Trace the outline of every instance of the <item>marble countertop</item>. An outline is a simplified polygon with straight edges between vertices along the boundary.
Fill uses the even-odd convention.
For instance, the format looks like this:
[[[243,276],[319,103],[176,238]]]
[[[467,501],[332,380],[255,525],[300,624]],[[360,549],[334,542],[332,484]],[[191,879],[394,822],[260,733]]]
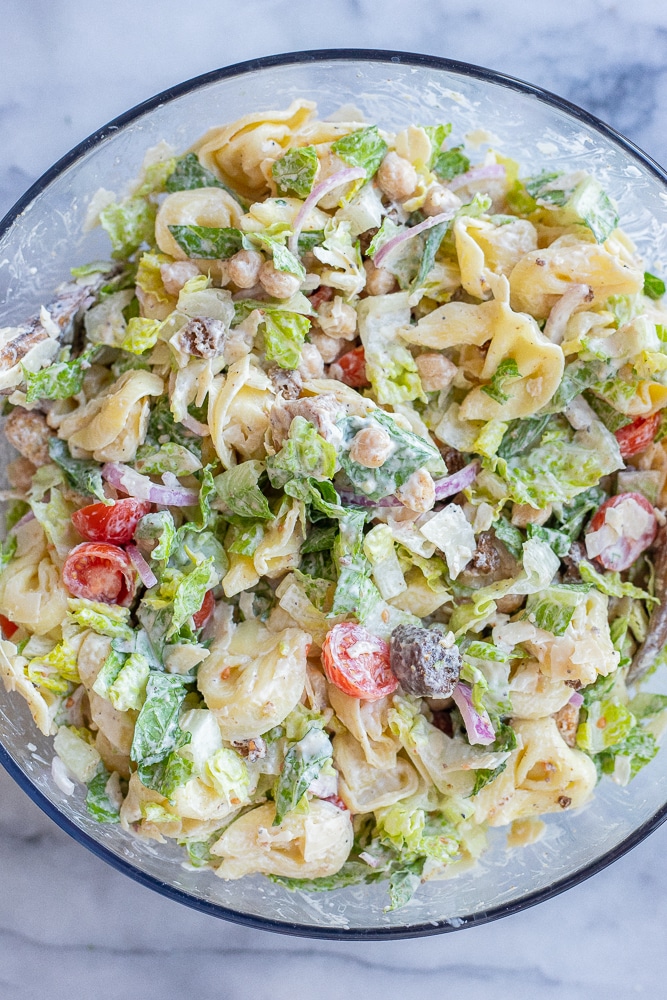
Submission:
[[[314,991],[323,1000],[351,993],[367,998],[475,995],[488,1000],[603,1000],[662,994],[664,941],[667,928],[667,826],[609,869],[560,897],[509,919],[443,937],[382,944],[315,942],[253,931],[198,914],[133,883],[79,847],[42,814],[4,772],[0,772],[0,1000],[69,1000],[86,992],[106,1000],[132,995],[147,1000],[169,1000],[181,995],[230,1000],[300,1000]],[[578,0],[578,4],[529,0],[297,0],[202,0],[191,6],[169,0],[105,3],[95,0],[3,0],[0,81],[0,216],[37,176],[71,147],[110,118],[165,87],[216,67],[273,52],[341,46],[392,48],[433,53],[486,66],[542,85],[582,105],[619,129],[660,162],[667,163],[667,7],[652,0],[635,0],[629,5],[601,0]]]

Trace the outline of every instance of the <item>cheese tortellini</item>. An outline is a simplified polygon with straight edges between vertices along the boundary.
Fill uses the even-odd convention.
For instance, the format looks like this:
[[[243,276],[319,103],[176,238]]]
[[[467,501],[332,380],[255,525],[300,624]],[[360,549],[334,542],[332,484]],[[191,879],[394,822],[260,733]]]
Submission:
[[[268,631],[261,623],[252,620],[237,626],[228,644],[224,641],[213,643],[210,653],[198,672],[198,687],[216,718],[224,739],[243,740],[265,732],[280,724],[298,703],[305,685],[307,658],[310,636],[300,629],[290,628],[275,634]]]
[[[234,879],[253,873],[273,874],[294,878],[316,878],[334,874],[340,869],[347,858],[352,844],[353,834],[350,813],[328,802],[316,799],[311,803],[308,813],[291,813],[278,826],[274,826],[275,806],[269,802],[246,813],[232,823],[211,849],[211,853],[223,859],[216,872],[221,878]]]

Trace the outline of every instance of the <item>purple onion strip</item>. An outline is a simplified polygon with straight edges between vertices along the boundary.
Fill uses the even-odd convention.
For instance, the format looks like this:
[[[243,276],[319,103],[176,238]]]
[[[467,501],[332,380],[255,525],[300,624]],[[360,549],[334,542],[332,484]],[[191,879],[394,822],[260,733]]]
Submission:
[[[137,546],[132,543],[126,544],[126,551],[132,562],[143,584],[148,588],[155,586],[158,582],[157,578],[144,558]]]
[[[459,682],[452,693],[452,697],[462,715],[470,744],[487,745],[495,741],[495,732],[486,711],[480,714],[473,705],[471,688],[466,684]]]
[[[113,486],[132,497],[165,506],[192,506],[197,504],[199,499],[198,491],[182,487],[167,487],[156,484],[148,477],[121,463],[106,463],[102,469],[102,476]]]
[[[313,188],[300,209],[294,221],[293,232],[288,241],[288,248],[294,255],[298,257],[298,242],[301,231],[309,213],[325,195],[343,184],[367,177],[364,167],[350,167],[337,172],[324,180]]]
[[[505,167],[501,164],[488,164],[477,167],[474,167],[465,173],[461,174],[454,178],[449,182],[448,187],[451,191],[455,191],[469,184],[480,180],[493,179],[497,179],[505,176],[506,172]]]

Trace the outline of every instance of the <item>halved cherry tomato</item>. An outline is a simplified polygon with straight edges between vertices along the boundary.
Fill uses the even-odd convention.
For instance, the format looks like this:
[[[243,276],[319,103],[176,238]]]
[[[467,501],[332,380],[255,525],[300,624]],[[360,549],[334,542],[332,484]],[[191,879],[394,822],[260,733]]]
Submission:
[[[341,380],[349,386],[356,388],[364,387],[369,385],[369,381],[366,375],[366,366],[364,348],[361,346],[348,352],[340,357],[336,363],[342,371]]]
[[[631,423],[621,428],[614,433],[619,445],[621,454],[623,458],[631,457],[643,451],[653,442],[660,423],[660,412],[647,417],[638,417]]]
[[[310,305],[316,310],[325,302],[332,300],[334,296],[334,291],[332,287],[323,285],[309,297]]]
[[[124,550],[114,545],[103,543],[85,542],[75,547],[68,556],[63,567],[62,576],[65,587],[75,596],[93,601],[127,606],[131,603],[136,587],[136,574],[129,557]]]
[[[322,661],[327,679],[349,696],[371,701],[377,700],[395,691],[399,683],[390,668],[389,647],[384,640],[374,635],[363,627],[352,623],[338,623],[327,633],[322,649]]]
[[[203,628],[210,618],[215,608],[215,601],[213,596],[213,592],[210,590],[205,593],[201,608],[193,616],[194,625],[198,629]]]
[[[107,542],[118,545],[130,542],[134,536],[138,521],[151,510],[151,503],[130,498],[117,499],[113,505],[97,503],[83,507],[73,513],[71,519],[79,534],[90,541],[97,542]]]
[[[0,613],[0,626],[2,630],[2,634],[6,639],[10,639],[20,627]]]
[[[645,497],[637,493],[623,493],[613,497],[604,503],[593,517],[586,535],[586,546],[589,556],[596,559],[605,569],[616,571],[627,570],[653,542],[657,532],[657,522],[653,506]],[[610,511],[617,511],[615,515],[610,515]],[[625,504],[624,510],[618,509]]]

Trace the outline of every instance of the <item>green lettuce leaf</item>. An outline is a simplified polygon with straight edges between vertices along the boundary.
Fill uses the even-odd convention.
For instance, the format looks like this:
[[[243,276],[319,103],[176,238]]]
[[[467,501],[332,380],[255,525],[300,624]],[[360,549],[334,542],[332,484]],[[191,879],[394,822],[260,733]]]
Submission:
[[[340,452],[339,459],[342,467],[355,490],[372,499],[380,499],[395,493],[417,469],[425,468],[435,476],[446,474],[444,462],[435,445],[411,431],[403,428],[385,411],[376,408],[366,417],[347,416],[337,424],[343,431],[347,447]],[[374,425],[378,425],[387,432],[395,447],[382,466],[376,469],[369,469],[350,458],[349,445],[360,429]]]
[[[264,344],[267,361],[275,361],[281,368],[292,369],[298,368],[301,361],[301,349],[310,326],[310,320],[301,314],[295,313],[271,311],[264,311],[263,321],[264,327]]]
[[[628,581],[622,581],[619,572],[608,571],[601,573],[588,561],[582,560],[578,568],[583,581],[596,587],[599,591],[608,596],[619,597],[629,597],[643,599],[649,602],[657,603],[657,599]]]
[[[287,813],[296,807],[312,782],[319,776],[322,770],[332,759],[333,751],[330,739],[322,729],[313,726],[302,739],[290,746],[285,755],[283,767],[276,785],[274,796],[276,805],[276,811],[273,826],[280,825]]]
[[[243,235],[240,230],[232,227],[211,227],[195,225],[169,225],[169,231],[183,251],[192,259],[228,259],[238,252],[243,248]]]
[[[311,145],[295,149],[291,149],[272,164],[272,175],[277,187],[279,194],[287,195],[291,193],[304,200],[311,191],[318,170],[319,162],[315,148]]]
[[[331,148],[342,160],[350,166],[365,168],[367,181],[375,174],[388,150],[388,146],[379,133],[377,126],[372,125],[344,136],[334,142]]]
[[[231,512],[242,517],[269,519],[273,517],[266,498],[259,487],[258,483],[265,470],[261,462],[249,460],[218,475],[214,481],[217,494],[220,499]]]
[[[489,384],[481,386],[482,391],[498,403],[502,404],[508,401],[510,395],[503,390],[507,383],[522,377],[516,362],[513,358],[508,358],[501,361]]]
[[[470,168],[470,161],[462,152],[463,147],[459,146],[448,150],[439,152],[434,158],[431,169],[435,172],[440,179],[448,181],[459,175],[467,172]]]
[[[665,282],[660,278],[648,272],[644,272],[644,280],[643,293],[650,298],[656,300],[660,299],[665,293],[666,289]]]
[[[76,359],[59,361],[34,373],[23,368],[26,385],[26,401],[29,405],[40,399],[66,399],[80,392],[85,372],[98,348],[94,346],[86,349]]]
[[[101,226],[108,234],[112,244],[114,258],[125,258],[132,255],[142,243],[154,243],[154,230],[157,207],[143,198],[133,198],[121,203],[113,204],[104,209],[99,216]]]
[[[97,774],[88,784],[88,789],[86,797],[86,806],[89,813],[100,823],[114,824],[120,822],[120,813],[118,805],[110,800],[107,790],[107,786],[111,776],[104,766],[100,764]]]
[[[111,503],[104,491],[104,485],[101,473],[101,465],[91,460],[73,458],[65,441],[55,437],[50,437],[48,445],[50,458],[64,473],[66,479],[70,486],[82,493],[93,496],[102,502]]]
[[[547,590],[529,596],[526,605],[526,615],[539,628],[549,632],[556,636],[564,635],[577,607],[586,600],[586,594],[590,589],[590,585],[577,585],[559,584],[550,586]]]
[[[336,450],[332,444],[319,435],[312,423],[301,416],[296,416],[292,421],[288,437],[280,451],[275,455],[268,458],[266,464],[270,481],[274,487],[283,487],[293,477],[322,479],[331,479],[335,471],[336,459]]]
[[[246,212],[249,206],[247,202],[240,198],[238,194],[221,181],[210,171],[201,164],[196,153],[192,152],[182,157],[177,163],[175,168],[165,182],[165,190],[170,193],[185,190],[191,190],[204,187],[217,187],[223,189],[237,201]]]
[[[137,719],[130,754],[131,759],[138,764],[139,776],[144,785],[154,777],[147,769],[156,764],[164,764],[172,753],[189,742],[191,738],[190,733],[182,731],[178,721],[187,691],[185,681],[180,676],[151,671],[146,688],[146,699]],[[152,783],[146,787],[154,787]]]

